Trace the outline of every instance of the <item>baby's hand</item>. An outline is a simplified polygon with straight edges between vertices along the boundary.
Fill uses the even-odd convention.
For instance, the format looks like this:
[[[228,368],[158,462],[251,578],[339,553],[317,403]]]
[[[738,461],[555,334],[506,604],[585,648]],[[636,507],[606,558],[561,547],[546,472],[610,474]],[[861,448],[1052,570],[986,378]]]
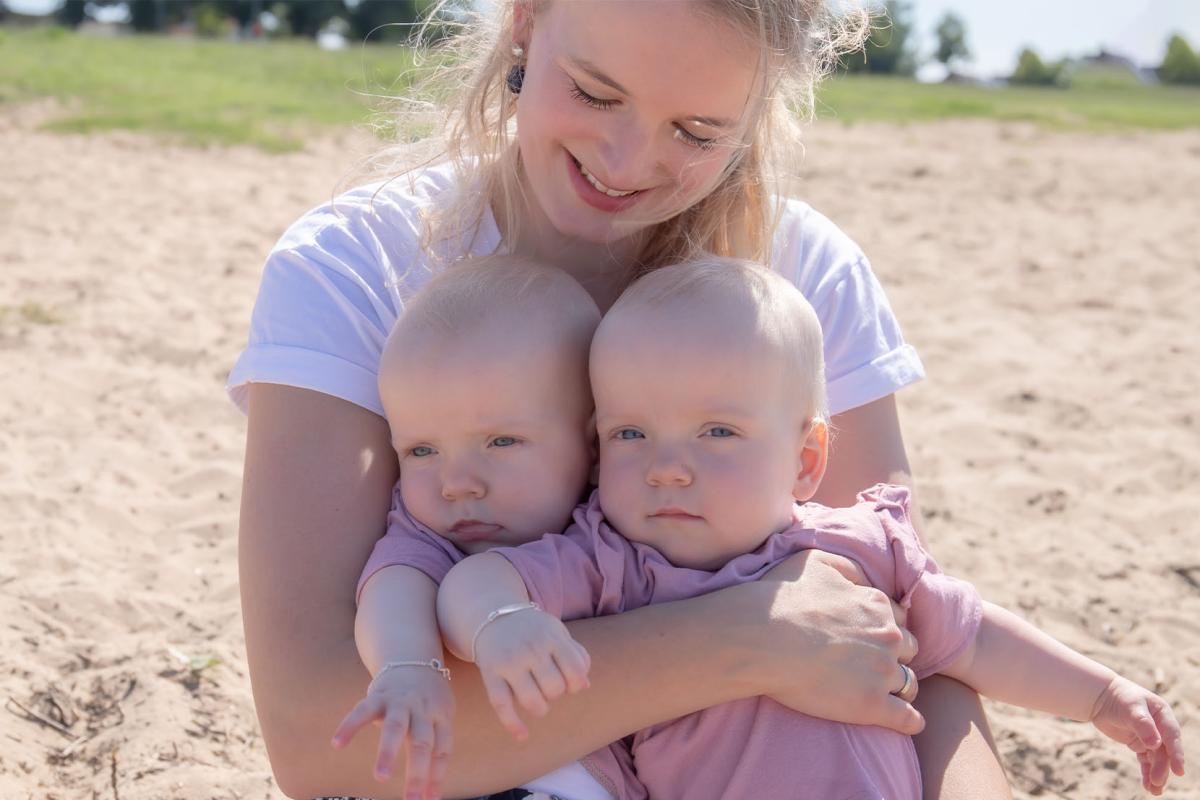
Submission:
[[[489,699],[503,726],[519,740],[527,738],[529,731],[517,713],[514,700],[535,716],[544,716],[549,710],[548,703],[568,693],[575,693],[589,686],[587,675],[590,668],[590,658],[585,648],[573,639],[560,619],[536,608],[501,617],[481,630],[475,641],[475,661],[480,670]]]
[[[1092,722],[1102,733],[1127,746],[1138,755],[1144,788],[1155,796],[1161,795],[1168,778],[1168,769],[1178,776],[1184,775],[1184,758],[1180,728],[1169,705],[1161,697],[1122,677],[1116,676],[1102,693],[1095,706]]]
[[[332,745],[336,748],[344,747],[367,723],[373,722],[382,727],[374,777],[382,782],[391,778],[393,762],[402,747],[406,749],[405,796],[434,800],[440,796],[440,789],[451,750],[451,723],[454,711],[454,698],[446,677],[429,667],[419,666],[397,666],[379,673],[369,687],[367,696],[358,703],[343,720],[334,735]]]

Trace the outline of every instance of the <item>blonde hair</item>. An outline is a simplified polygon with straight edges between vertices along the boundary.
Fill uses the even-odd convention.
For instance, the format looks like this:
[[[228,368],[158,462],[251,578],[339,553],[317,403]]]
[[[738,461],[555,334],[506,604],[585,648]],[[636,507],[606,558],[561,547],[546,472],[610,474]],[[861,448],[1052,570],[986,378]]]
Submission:
[[[643,276],[629,286],[607,313],[595,337],[598,343],[607,328],[627,324],[629,320],[667,308],[679,308],[699,324],[723,318],[711,312],[719,308],[732,308],[752,333],[754,350],[780,359],[780,368],[789,379],[784,382],[804,417],[828,420],[825,386],[822,330],[816,313],[795,285],[763,264],[743,259],[706,255],[689,261],[663,267]]]
[[[753,105],[752,138],[733,158],[715,189],[685,211],[652,227],[629,277],[706,252],[766,261],[770,256],[770,244],[780,208],[772,199],[789,176],[786,169],[800,160],[800,123],[813,115],[815,85],[833,69],[841,53],[860,47],[869,26],[868,12],[837,14],[825,0],[695,0],[696,10],[735,26],[758,45],[760,95]],[[444,157],[452,163],[457,175],[455,194],[427,215],[421,245],[431,256],[441,251],[441,243],[471,240],[494,200],[504,214],[498,225],[508,238],[519,229],[522,204],[514,120],[516,99],[506,86],[506,76],[518,60],[511,52],[513,19],[512,2],[497,0],[493,16],[479,16],[435,48],[431,57],[439,63],[413,92],[416,99],[401,100],[399,130],[417,125],[446,131],[444,140],[427,163]],[[413,165],[407,146],[383,151],[373,161],[376,172]],[[439,0],[416,35],[419,41],[442,20],[449,0]],[[516,0],[534,15],[551,0]]]

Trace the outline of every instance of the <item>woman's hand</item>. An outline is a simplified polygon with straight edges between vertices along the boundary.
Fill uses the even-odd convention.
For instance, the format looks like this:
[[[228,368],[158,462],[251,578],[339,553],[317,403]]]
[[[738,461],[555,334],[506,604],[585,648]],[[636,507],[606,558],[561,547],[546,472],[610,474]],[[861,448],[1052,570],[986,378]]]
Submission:
[[[730,607],[732,613],[747,613],[742,626],[747,638],[737,644],[747,647],[756,664],[751,670],[760,677],[762,693],[791,708],[811,716],[847,723],[880,725],[911,735],[923,730],[924,720],[911,704],[891,693],[902,689],[905,675],[898,665],[909,662],[917,653],[917,641],[904,627],[905,612],[881,592],[869,586],[859,566],[845,558],[814,550],[795,555],[771,570],[762,580],[737,587],[757,596],[745,599],[754,609]],[[915,698],[915,687],[905,694]]]

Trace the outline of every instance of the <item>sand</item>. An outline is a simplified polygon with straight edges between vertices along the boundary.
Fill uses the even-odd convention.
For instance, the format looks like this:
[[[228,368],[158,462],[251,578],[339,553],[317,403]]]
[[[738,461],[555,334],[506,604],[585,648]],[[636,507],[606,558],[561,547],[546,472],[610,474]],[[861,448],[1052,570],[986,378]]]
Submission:
[[[0,358],[5,378],[0,413],[0,715],[0,798],[278,798],[254,716],[244,659],[235,557],[244,421],[223,395],[224,378],[243,343],[263,256],[290,220],[328,197],[364,145],[352,134],[317,138],[301,153],[273,157],[248,149],[195,149],[132,134],[58,135],[37,129],[54,106],[34,105],[0,113]],[[908,337],[923,356],[930,377],[900,395],[905,433],[927,515],[928,534],[942,565],[1064,641],[1160,692],[1173,703],[1195,751],[1200,682],[1200,334],[1194,308],[1200,293],[1200,132],[1085,134],[976,122],[904,126],[820,126],[811,134],[801,194],[843,226],[870,254]],[[995,733],[1017,797],[1118,798],[1139,795],[1136,759],[1086,725],[989,704]],[[1168,797],[1198,797],[1200,780],[1176,780]],[[60,723],[65,733],[30,719],[24,709]]]

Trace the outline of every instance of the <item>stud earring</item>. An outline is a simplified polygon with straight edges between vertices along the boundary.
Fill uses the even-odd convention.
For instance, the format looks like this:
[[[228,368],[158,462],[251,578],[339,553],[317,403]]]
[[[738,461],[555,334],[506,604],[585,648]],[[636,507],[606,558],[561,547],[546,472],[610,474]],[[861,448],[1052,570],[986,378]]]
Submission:
[[[514,44],[511,51],[517,63],[512,66],[506,76],[506,83],[510,91],[514,94],[519,95],[522,88],[525,70],[524,64],[520,62],[524,56],[524,49],[519,45]]]

